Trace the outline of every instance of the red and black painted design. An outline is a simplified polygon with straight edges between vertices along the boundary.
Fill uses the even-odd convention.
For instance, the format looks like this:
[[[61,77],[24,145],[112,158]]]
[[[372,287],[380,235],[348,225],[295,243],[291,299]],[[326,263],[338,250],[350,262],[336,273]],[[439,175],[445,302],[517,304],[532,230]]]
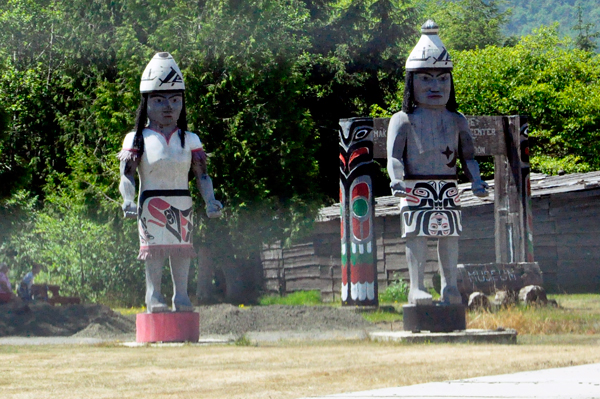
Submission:
[[[459,236],[462,230],[460,200],[458,188],[455,180],[446,181],[442,180],[417,181],[405,180],[407,196],[401,200],[401,212],[403,224],[403,237],[425,236],[430,237]]]
[[[376,252],[374,228],[374,200],[372,188],[373,148],[373,118],[352,118],[340,120],[340,198],[341,220],[342,300],[343,305],[354,306],[378,306],[378,297],[376,263]]]
[[[189,190],[146,190],[141,193],[139,202],[138,215],[138,223],[140,239],[140,252],[137,258],[144,260],[149,258],[169,256],[192,257],[196,256],[193,246],[194,217],[191,198]]]
[[[176,208],[161,198],[152,198],[148,204],[148,211],[152,217],[147,219],[146,223],[153,223],[160,227],[163,227],[169,232],[181,243],[187,243],[191,242],[193,227],[192,208],[181,210]]]

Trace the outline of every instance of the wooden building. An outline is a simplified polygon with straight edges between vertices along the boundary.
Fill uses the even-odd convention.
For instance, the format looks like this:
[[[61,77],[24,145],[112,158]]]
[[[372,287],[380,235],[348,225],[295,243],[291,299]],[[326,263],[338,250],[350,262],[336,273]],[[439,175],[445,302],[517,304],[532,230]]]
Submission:
[[[531,195],[532,199],[534,256],[542,271],[546,289],[552,292],[600,292],[600,172],[557,176],[531,174]],[[340,256],[340,208],[338,203],[320,211],[311,239],[288,248],[282,248],[279,244],[265,245],[262,255],[264,286],[267,292],[288,293],[299,290],[320,290],[324,300],[339,300],[341,275]],[[489,181],[491,196],[482,200],[473,196],[470,191],[470,183],[460,185],[462,205],[463,233],[460,239],[459,263],[482,263],[495,262],[493,181]],[[408,281],[408,268],[405,256],[405,240],[401,238],[398,198],[388,196],[376,198],[376,216],[375,231],[377,239],[377,264],[379,291],[383,290],[398,277]],[[436,241],[430,241],[425,283],[432,287],[437,269]]]

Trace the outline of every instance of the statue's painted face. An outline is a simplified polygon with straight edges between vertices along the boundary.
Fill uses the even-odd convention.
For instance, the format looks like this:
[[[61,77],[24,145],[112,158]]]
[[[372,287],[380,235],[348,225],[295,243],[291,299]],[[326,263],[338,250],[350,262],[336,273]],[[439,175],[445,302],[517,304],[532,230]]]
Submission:
[[[445,106],[448,102],[451,89],[451,75],[449,71],[436,69],[427,69],[425,70],[415,72],[413,82],[414,99],[418,106]]]
[[[183,94],[180,92],[154,92],[149,94],[147,111],[148,117],[151,121],[165,127],[171,126],[175,126],[182,110],[183,104]]]

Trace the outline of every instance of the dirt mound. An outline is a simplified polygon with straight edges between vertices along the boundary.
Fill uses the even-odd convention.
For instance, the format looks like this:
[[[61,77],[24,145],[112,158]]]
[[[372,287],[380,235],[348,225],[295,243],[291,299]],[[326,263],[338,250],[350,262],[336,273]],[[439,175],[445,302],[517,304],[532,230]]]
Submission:
[[[343,309],[327,306],[262,306],[242,308],[226,304],[210,306],[200,306],[195,309],[200,315],[200,335],[218,335],[229,334],[237,336],[250,332],[289,331],[321,331],[366,329],[374,326],[351,309]],[[71,336],[86,338],[120,339],[126,335],[132,340],[135,333],[135,316],[124,316],[103,305],[74,305],[53,307],[46,303],[35,303],[30,305],[12,304],[0,305],[0,336],[35,336],[39,337],[62,336]]]
[[[282,306],[278,305],[241,308],[225,304],[210,306],[205,306],[196,308],[200,315],[200,334],[232,334],[237,335],[252,331],[257,332],[276,331],[353,330],[374,327],[371,323],[367,322],[361,315],[356,313],[352,309],[347,310],[328,306]]]
[[[105,306],[89,304],[85,305],[52,306],[46,303],[33,303],[26,305],[18,303],[13,303],[0,306],[0,336],[71,336],[75,334],[82,337],[92,337],[105,338],[118,335],[135,333],[135,322],[127,318]],[[97,326],[95,335],[85,335],[87,330],[94,329],[93,325]]]

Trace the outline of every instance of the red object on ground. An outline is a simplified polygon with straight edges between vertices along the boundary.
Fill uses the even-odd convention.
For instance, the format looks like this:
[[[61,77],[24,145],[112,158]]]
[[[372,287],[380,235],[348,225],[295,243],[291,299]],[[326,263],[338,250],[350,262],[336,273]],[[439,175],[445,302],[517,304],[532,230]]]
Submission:
[[[199,314],[195,312],[172,312],[167,313],[141,313],[136,315],[136,341],[139,343],[162,342],[198,342],[199,338]]]
[[[8,303],[11,299],[11,294],[9,293],[0,293],[0,303]]]

